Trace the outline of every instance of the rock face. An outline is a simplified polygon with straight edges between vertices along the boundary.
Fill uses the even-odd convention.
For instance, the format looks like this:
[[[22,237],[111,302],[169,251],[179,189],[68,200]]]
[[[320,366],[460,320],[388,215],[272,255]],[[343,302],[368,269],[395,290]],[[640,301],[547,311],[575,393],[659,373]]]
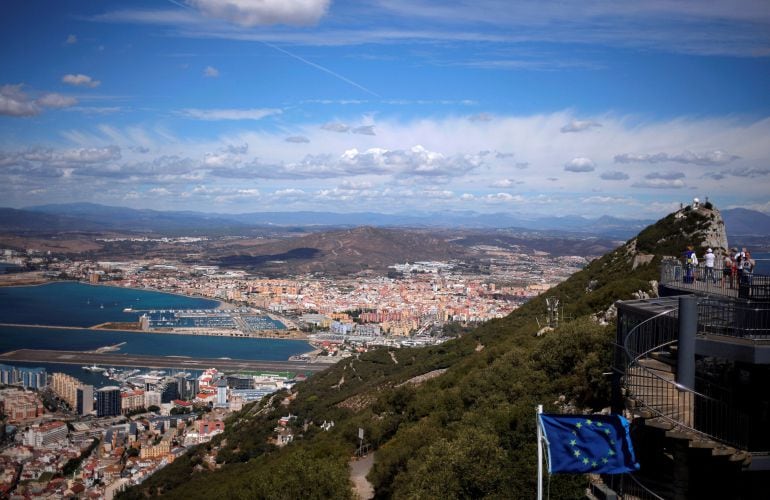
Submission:
[[[710,217],[712,221],[711,225],[704,229],[704,240],[701,244],[701,248],[712,248],[715,254],[722,255],[728,250],[728,243],[725,224],[721,215],[717,209],[710,209],[702,208],[698,210]]]

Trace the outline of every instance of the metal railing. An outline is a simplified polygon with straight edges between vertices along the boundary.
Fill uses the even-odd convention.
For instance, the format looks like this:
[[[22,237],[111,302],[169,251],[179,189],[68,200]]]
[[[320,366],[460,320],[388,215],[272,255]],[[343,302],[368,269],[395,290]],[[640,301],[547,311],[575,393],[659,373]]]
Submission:
[[[762,274],[740,271],[736,268],[725,268],[720,262],[712,268],[708,268],[702,263],[696,266],[689,266],[674,258],[664,258],[661,264],[660,284],[682,290],[695,291],[711,295],[721,295],[755,301],[770,301],[770,277]]]
[[[723,336],[737,338],[759,340],[770,340],[770,303],[764,302],[753,302],[729,300],[719,300],[712,298],[700,298],[698,302],[698,333],[702,334]]]
[[[749,450],[750,442],[748,433],[750,429],[748,416],[738,409],[732,400],[732,393],[701,377],[696,377],[695,388],[688,388],[676,382],[675,375],[665,360],[666,354],[670,355],[671,347],[678,342],[678,309],[674,308],[646,319],[632,328],[623,339],[623,350],[625,370],[623,380],[627,395],[652,416],[658,417],[668,422],[675,428],[691,432],[700,437],[721,442]]]

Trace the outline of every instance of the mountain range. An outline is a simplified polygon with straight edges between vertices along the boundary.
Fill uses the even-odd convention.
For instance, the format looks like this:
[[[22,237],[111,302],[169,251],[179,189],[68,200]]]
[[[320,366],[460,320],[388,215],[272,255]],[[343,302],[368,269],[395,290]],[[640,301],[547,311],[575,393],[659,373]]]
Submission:
[[[190,211],[163,211],[110,206],[88,203],[71,203],[33,206],[22,209],[0,208],[0,231],[116,231],[201,234],[210,232],[235,233],[250,229],[285,230],[294,227],[309,229],[316,227],[352,227],[359,226],[433,228],[437,227],[470,228],[515,228],[524,230],[555,231],[592,234],[615,239],[628,239],[653,221],[644,219],[622,219],[606,215],[594,218],[570,215],[559,217],[502,213],[485,214],[463,211],[416,214],[388,214],[368,212],[346,213],[324,212],[259,212],[235,214],[209,213]],[[750,235],[755,236],[770,236],[770,216],[754,210],[736,208],[722,211],[725,223],[732,236]]]

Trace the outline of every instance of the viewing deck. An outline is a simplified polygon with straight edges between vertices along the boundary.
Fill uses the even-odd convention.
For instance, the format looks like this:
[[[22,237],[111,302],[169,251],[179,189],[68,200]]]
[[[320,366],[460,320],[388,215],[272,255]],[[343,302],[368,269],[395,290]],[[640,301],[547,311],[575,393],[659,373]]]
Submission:
[[[669,290],[692,293],[700,295],[724,297],[728,298],[770,302],[770,276],[754,273],[743,273],[731,270],[726,275],[724,267],[720,264],[715,266],[712,273],[701,264],[689,270],[678,259],[665,259],[661,264],[660,286]]]

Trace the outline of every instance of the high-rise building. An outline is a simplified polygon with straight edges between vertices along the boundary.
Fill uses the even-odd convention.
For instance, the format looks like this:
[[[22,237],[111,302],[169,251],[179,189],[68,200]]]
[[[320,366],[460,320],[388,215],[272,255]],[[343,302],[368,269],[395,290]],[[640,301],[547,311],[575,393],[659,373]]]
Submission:
[[[120,389],[115,386],[107,386],[96,391],[96,409],[98,417],[111,416],[121,415],[121,396]]]
[[[161,403],[168,403],[175,400],[180,399],[179,389],[179,385],[177,380],[173,378],[168,378],[163,381],[161,392]]]
[[[0,383],[7,385],[19,385],[25,388],[39,389],[47,385],[47,377],[46,370],[40,367],[36,368],[22,367],[7,365],[0,365]]]
[[[85,415],[93,412],[93,397],[94,391],[93,386],[84,384],[79,380],[66,374],[58,372],[51,375],[51,387],[56,394],[69,405],[70,408],[77,411],[81,415]]]
[[[94,388],[90,385],[82,385],[76,388],[76,408],[79,415],[86,415],[91,414],[94,410]]]

